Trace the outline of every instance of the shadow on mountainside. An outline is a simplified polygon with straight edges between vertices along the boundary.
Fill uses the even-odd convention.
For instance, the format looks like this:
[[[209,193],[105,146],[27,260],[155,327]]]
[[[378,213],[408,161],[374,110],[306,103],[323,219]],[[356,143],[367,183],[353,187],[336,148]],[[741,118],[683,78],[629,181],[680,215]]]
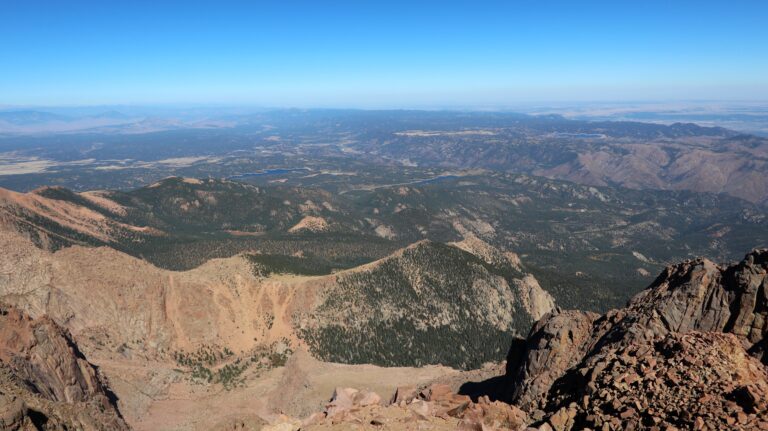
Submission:
[[[500,401],[509,402],[510,394],[512,393],[513,375],[519,364],[524,360],[526,351],[526,340],[521,338],[515,338],[512,342],[506,358],[505,375],[497,376],[484,380],[475,382],[471,381],[463,383],[460,387],[458,393],[462,395],[467,395],[476,403],[481,396],[486,396],[492,401]]]

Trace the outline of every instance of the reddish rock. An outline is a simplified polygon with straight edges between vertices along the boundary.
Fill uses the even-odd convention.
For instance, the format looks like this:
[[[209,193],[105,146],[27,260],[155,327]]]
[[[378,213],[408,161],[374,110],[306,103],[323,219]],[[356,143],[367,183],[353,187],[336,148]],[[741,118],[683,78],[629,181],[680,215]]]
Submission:
[[[527,340],[525,353],[519,362],[511,364],[508,374],[510,400],[527,409],[541,408],[545,412],[540,423],[547,422],[557,430],[584,427],[599,429],[727,429],[740,426],[746,429],[759,429],[760,424],[768,421],[768,379],[766,371],[768,340],[768,249],[751,252],[739,265],[719,266],[705,259],[691,260],[667,268],[650,287],[631,300],[626,308],[609,312],[601,317],[579,312],[554,312],[536,323]],[[575,408],[572,424],[567,413],[571,408]]]
[[[443,384],[434,384],[425,390],[425,399],[429,401],[437,401],[450,400],[454,394],[449,385]]]
[[[381,404],[381,397],[374,392],[362,391],[352,388],[345,388],[339,387],[335,389],[330,401],[326,406],[325,414],[330,418],[337,418],[350,412],[358,408]]]
[[[16,308],[0,304],[0,429],[34,429],[30,411],[35,413],[35,421],[46,423],[46,429],[124,430],[128,429],[115,404],[109,397],[109,389],[95,367],[80,353],[68,332],[46,317],[32,319]]]
[[[408,385],[410,386],[401,386],[397,388],[390,401],[390,404],[398,404],[402,402],[409,402],[418,396],[418,391],[416,387]]]
[[[584,353],[592,333],[593,323],[598,316],[593,313],[574,311],[562,311],[556,310],[543,318],[534,325],[528,338],[524,362],[518,365],[512,376],[515,383],[509,397],[510,401],[524,409],[531,409],[536,407],[546,394],[554,381],[568,369],[577,364],[580,358]]]

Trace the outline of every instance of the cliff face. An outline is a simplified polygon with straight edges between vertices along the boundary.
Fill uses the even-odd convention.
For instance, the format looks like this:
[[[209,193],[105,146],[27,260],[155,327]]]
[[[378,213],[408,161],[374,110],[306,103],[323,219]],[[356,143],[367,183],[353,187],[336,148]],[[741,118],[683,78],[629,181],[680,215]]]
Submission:
[[[112,430],[127,429],[108,390],[95,367],[84,358],[72,341],[67,332],[47,317],[32,319],[13,307],[0,305],[0,429],[59,429]]]
[[[692,260],[667,268],[650,287],[633,298],[625,309],[611,311],[603,316],[574,311],[556,311],[546,316],[534,326],[526,342],[525,354],[508,368],[506,395],[509,401],[531,411],[540,424],[559,430],[588,428],[596,429],[629,429],[672,426],[690,429],[723,429],[727,428],[768,429],[768,378],[766,372],[766,319],[768,315],[768,250],[756,250],[736,265],[719,266],[705,259]]]
[[[645,327],[655,333],[699,331],[727,332],[736,335],[750,354],[767,363],[765,355],[768,311],[768,289],[766,285],[768,266],[768,250],[760,250],[749,253],[741,263],[724,267],[718,266],[705,259],[686,262],[667,268],[651,287],[634,298],[629,304],[629,314],[640,319],[634,327]],[[632,326],[627,319],[618,329],[630,330]]]

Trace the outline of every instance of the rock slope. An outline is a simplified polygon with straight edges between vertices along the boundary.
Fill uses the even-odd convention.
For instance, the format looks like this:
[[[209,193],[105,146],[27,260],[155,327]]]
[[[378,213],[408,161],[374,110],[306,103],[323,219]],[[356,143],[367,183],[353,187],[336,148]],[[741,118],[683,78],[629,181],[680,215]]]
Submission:
[[[461,367],[503,358],[514,331],[522,335],[537,316],[552,309],[552,299],[531,276],[526,276],[519,260],[499,252],[476,238],[460,247],[424,241],[377,262],[330,274],[311,276],[280,272],[260,276],[252,261],[242,256],[212,260],[189,271],[169,271],[109,247],[68,246],[54,251],[35,246],[28,232],[18,232],[12,224],[0,228],[0,301],[12,304],[34,318],[48,318],[65,328],[81,351],[108,376],[126,420],[137,429],[208,429],[221,420],[249,412],[267,412],[269,406],[283,406],[287,413],[326,398],[328,390],[309,391],[303,384],[283,384],[271,370],[285,358],[279,355],[262,356],[273,344],[287,342],[293,352],[309,345],[307,331],[343,322],[360,337],[382,335],[367,331],[377,322],[369,310],[398,313],[392,321],[429,322],[427,331],[403,332],[397,337],[380,337],[381,344],[359,345],[361,353],[375,352],[383,355],[387,365],[441,363]],[[462,347],[462,342],[450,343],[451,356],[444,356],[430,333],[461,340],[473,339],[485,352]],[[350,340],[320,339],[314,347],[341,354]],[[355,369],[353,374],[372,373],[366,365],[359,368],[330,368],[336,378]],[[325,302],[349,298],[354,307],[324,308]],[[404,369],[399,381],[414,381],[423,370]],[[216,354],[216,360],[210,363],[199,359],[201,354]],[[460,275],[445,283],[447,268]],[[366,379],[348,377],[345,385],[358,384]],[[210,381],[200,381],[202,371],[215,375]],[[364,362],[350,356],[339,358],[348,363]],[[279,386],[280,397],[264,396]],[[394,377],[387,373],[382,382],[392,383]],[[377,293],[367,297],[358,287]],[[228,390],[223,389],[225,373],[229,379]],[[494,343],[482,343],[494,337]]]
[[[359,429],[410,430],[420,429],[427,430],[523,430],[529,420],[526,414],[517,407],[483,397],[474,402],[468,396],[455,394],[447,384],[431,384],[420,390],[415,386],[400,386],[389,399],[384,399],[375,392],[342,387],[336,388],[324,411],[316,413],[303,420],[299,420],[285,416],[279,417],[272,424],[265,427],[262,431],[293,431],[306,430],[310,431]]]
[[[611,311],[603,316],[583,312],[558,310],[545,317],[534,326],[526,342],[525,355],[510,365],[505,390],[509,401],[531,412],[534,421],[544,429],[566,430],[575,429],[768,429],[768,377],[765,353],[768,311],[768,250],[756,250],[736,265],[720,266],[705,259],[692,260],[667,268],[650,287],[633,298],[625,309]]]
[[[96,368],[87,361],[78,350],[66,332],[47,317],[32,319],[13,307],[0,304],[0,429],[71,429],[94,430],[120,430],[128,428],[118,411],[112,394],[104,384]]]

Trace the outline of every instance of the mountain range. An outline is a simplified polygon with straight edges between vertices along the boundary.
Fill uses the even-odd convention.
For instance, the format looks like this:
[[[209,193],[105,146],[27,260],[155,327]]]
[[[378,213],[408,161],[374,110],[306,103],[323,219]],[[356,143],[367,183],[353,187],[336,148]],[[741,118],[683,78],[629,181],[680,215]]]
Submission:
[[[0,190],[0,429],[175,430],[496,429],[556,431],[583,429],[768,429],[766,338],[768,260],[764,170],[766,140],[715,127],[572,120],[555,115],[456,112],[292,110],[223,115],[214,123],[189,115],[175,125],[142,132],[129,114],[125,124],[63,133],[7,133],[0,144]],[[79,121],[53,114],[4,112],[5,121],[19,125]],[[110,122],[123,114],[86,115]]]
[[[38,111],[0,112],[0,119],[11,126],[0,126],[0,176],[5,169],[11,174],[0,180],[0,186],[22,190],[50,184],[89,189],[111,184],[120,189],[167,177],[169,167],[174,175],[198,177],[221,177],[255,171],[266,166],[285,168],[316,168],[321,165],[337,167],[350,163],[377,166],[413,166],[457,169],[480,168],[566,180],[593,186],[618,186],[635,189],[678,190],[729,194],[764,206],[768,193],[765,181],[768,139],[716,127],[704,127],[690,123],[658,124],[624,121],[591,121],[568,119],[558,115],[531,115],[496,112],[309,110],[269,110],[252,113],[207,115],[185,113],[135,117],[117,112],[93,113],[72,118]],[[13,132],[20,127],[29,127],[38,133]],[[53,128],[53,123],[67,126],[68,133]]]

